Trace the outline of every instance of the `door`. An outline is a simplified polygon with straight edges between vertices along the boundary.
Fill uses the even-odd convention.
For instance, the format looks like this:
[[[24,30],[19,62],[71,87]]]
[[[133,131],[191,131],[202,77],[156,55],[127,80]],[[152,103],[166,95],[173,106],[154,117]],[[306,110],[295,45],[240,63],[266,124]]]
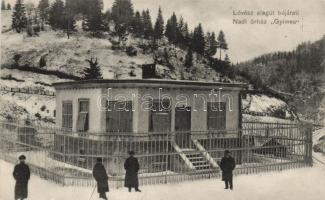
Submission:
[[[175,140],[177,144],[180,148],[189,148],[190,146],[190,139],[191,121],[191,108],[189,107],[176,107],[175,110],[175,132],[176,130]]]

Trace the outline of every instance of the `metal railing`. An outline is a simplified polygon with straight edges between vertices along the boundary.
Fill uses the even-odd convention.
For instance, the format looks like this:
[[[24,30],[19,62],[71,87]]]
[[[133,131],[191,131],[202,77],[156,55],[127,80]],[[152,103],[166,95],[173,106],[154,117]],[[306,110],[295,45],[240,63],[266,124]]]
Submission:
[[[14,163],[20,154],[25,154],[32,171],[42,177],[60,184],[67,185],[89,186],[95,184],[91,174],[97,157],[101,157],[108,173],[111,187],[122,187],[125,172],[123,165],[129,151],[134,150],[140,164],[139,178],[140,184],[156,184],[187,181],[216,177],[220,177],[220,171],[217,165],[223,155],[225,149],[230,150],[237,164],[234,174],[246,174],[303,167],[312,165],[312,127],[306,124],[290,124],[243,122],[241,130],[217,130],[192,132],[194,131],[147,133],[79,133],[57,128],[28,125],[18,122],[2,122],[0,124],[0,142],[1,158]]]

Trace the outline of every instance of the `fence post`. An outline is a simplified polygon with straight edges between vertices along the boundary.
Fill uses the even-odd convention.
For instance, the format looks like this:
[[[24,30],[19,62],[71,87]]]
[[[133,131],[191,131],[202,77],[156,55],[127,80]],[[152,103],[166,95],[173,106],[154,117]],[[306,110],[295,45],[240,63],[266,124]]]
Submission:
[[[168,165],[169,149],[169,134],[172,134],[167,132],[166,137],[167,146],[165,152],[166,150],[166,158],[165,163],[166,161],[165,166],[166,166],[165,169],[165,184],[169,183],[168,182]]]
[[[313,166],[312,151],[312,144],[313,146],[312,139],[312,135],[313,125],[309,123],[304,123],[303,126],[304,134],[306,139],[305,140],[305,163],[310,166]]]

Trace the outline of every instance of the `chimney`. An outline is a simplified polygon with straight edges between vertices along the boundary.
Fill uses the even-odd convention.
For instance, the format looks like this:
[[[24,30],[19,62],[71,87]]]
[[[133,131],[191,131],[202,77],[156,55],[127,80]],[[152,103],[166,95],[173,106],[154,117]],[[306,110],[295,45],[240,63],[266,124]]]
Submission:
[[[142,79],[156,79],[161,77],[159,76],[158,75],[156,69],[156,64],[143,64],[142,67]]]

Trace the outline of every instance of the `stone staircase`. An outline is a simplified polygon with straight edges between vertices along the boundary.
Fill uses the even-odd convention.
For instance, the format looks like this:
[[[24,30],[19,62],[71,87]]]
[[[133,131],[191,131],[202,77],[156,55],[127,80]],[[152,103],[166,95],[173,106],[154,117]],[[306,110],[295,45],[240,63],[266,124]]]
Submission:
[[[210,172],[218,170],[218,166],[216,162],[215,161],[204,148],[197,140],[193,140],[192,147],[193,148],[186,148],[188,149],[181,148],[174,142],[171,144],[189,169],[192,170],[200,172]]]
[[[201,152],[195,149],[187,149],[183,151],[183,152],[188,159],[192,164],[196,171],[212,171],[213,169],[213,168],[207,159],[203,156]]]

